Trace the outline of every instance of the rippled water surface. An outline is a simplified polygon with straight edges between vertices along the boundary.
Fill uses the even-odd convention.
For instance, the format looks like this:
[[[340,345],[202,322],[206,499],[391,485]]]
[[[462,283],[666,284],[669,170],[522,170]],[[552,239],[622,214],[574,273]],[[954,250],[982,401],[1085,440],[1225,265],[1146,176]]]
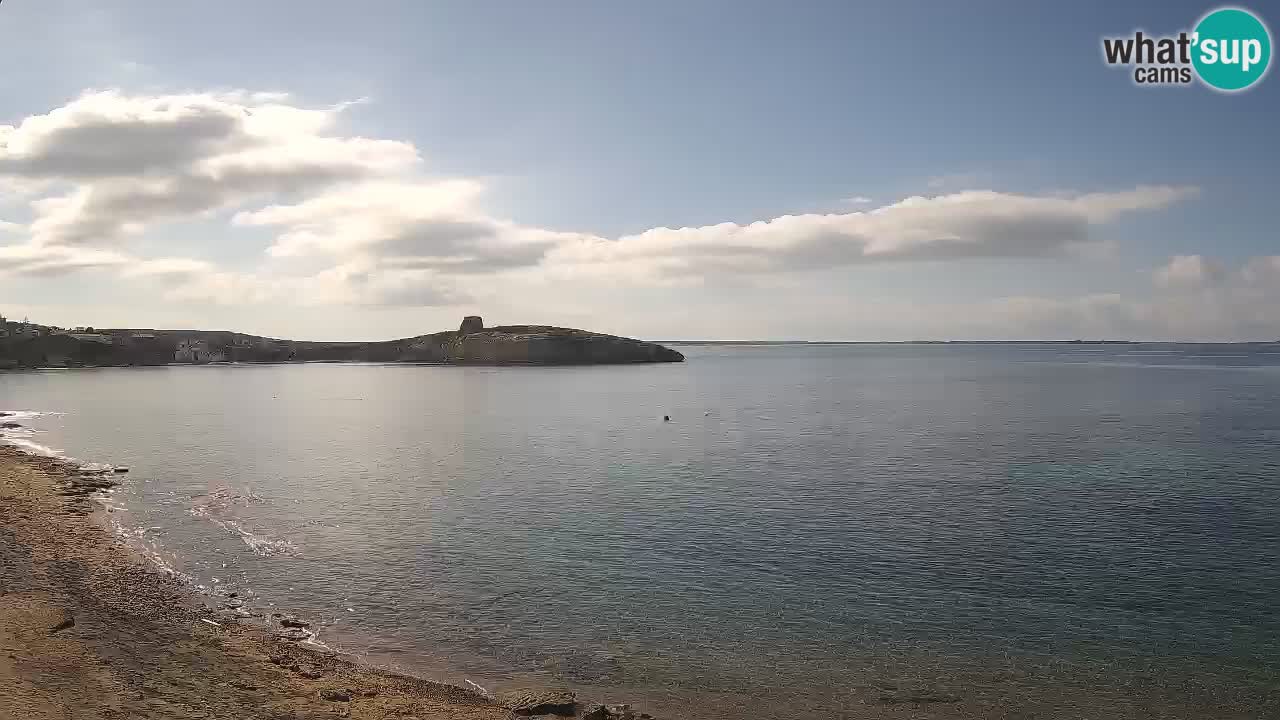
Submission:
[[[1001,708],[1043,716],[1275,716],[1280,669],[1280,346],[976,345],[689,346],[685,364],[626,367],[512,368],[352,365],[224,366],[0,373],[0,409],[36,411],[13,436],[81,458],[132,466],[116,498],[148,545],[206,586],[232,586],[322,622],[321,641],[425,675],[495,687],[565,681],[589,697],[630,700],[671,717],[921,717]]]

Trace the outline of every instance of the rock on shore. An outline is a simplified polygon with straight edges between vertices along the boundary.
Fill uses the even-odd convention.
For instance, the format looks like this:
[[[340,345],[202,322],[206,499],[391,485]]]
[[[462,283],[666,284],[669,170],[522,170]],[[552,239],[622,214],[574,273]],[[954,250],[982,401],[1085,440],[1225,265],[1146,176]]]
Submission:
[[[206,718],[210,720],[316,720],[346,716],[363,720],[508,720],[547,713],[573,715],[579,708],[571,690],[551,689],[513,693],[499,701],[490,694],[377,669],[300,642],[313,636],[308,620],[276,612],[268,619],[249,609],[238,591],[221,592],[217,610],[171,571],[144,562],[108,527],[92,516],[89,498],[119,481],[113,473],[89,470],[60,459],[29,455],[0,444],[0,719],[61,720],[68,718]],[[647,718],[612,713],[606,718]]]
[[[118,718],[238,720],[294,720],[349,717],[365,720],[513,720],[511,710],[465,689],[358,665],[349,659],[301,644],[278,641],[261,622],[214,615],[178,578],[135,557],[113,532],[89,515],[86,497],[117,480],[114,475],[89,473],[61,460],[30,456],[0,445],[0,719],[63,720],[70,718]]]
[[[520,715],[545,715],[549,714],[565,716],[575,715],[577,702],[575,693],[565,690],[548,690],[526,689],[508,692],[499,697],[500,704]]]

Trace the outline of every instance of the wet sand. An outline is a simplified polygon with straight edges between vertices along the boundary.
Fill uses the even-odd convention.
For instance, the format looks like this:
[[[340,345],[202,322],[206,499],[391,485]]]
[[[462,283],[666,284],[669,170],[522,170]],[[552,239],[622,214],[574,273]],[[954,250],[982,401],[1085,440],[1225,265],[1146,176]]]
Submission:
[[[368,718],[483,720],[517,717],[493,700],[471,690],[372,668],[316,647],[279,638],[279,622],[262,617],[235,619],[227,609],[215,610],[185,582],[160,569],[124,544],[94,513],[98,506],[90,495],[115,481],[112,475],[86,474],[73,464],[0,446],[0,720],[167,718],[255,719]],[[945,673],[914,668],[928,683],[863,686],[852,676],[848,687],[830,688],[828,711],[814,715],[811,708],[825,705],[814,698],[807,713],[768,691],[748,695],[672,694],[657,712],[670,719],[684,714],[671,709],[698,707],[704,717],[810,717],[946,719],[995,718],[1276,718],[1276,695],[1223,678],[1189,684],[1159,675],[1157,687],[1118,689],[1101,677],[1015,692],[991,676],[998,671],[974,667],[972,678],[948,677],[943,690],[931,689]]]
[[[92,517],[90,494],[110,478],[83,476],[74,465],[0,446],[0,719],[147,718],[399,718],[481,720],[513,717],[509,711],[471,691],[356,665],[334,654],[276,637],[260,619],[234,620],[205,607],[186,585],[142,560]]]

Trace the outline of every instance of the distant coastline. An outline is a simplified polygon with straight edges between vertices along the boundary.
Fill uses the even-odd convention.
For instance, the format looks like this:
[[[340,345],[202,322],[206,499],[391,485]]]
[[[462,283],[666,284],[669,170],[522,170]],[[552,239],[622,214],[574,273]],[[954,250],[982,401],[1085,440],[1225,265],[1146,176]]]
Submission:
[[[335,362],[398,362],[455,365],[580,365],[683,362],[683,355],[660,344],[579,329],[539,325],[516,325],[485,327],[480,316],[466,317],[458,329],[387,341],[363,342],[326,342],[286,340],[226,331],[74,328],[70,330],[28,323],[0,322],[0,370],[13,369],[231,363]]]
[[[1182,341],[1160,340],[943,340],[863,341],[799,340],[774,341],[770,340],[660,340],[656,342],[666,345],[694,346],[702,345],[749,346],[768,346],[861,345],[1156,345],[1171,346],[1194,345],[1221,345],[1225,346],[1248,345],[1280,345],[1280,340],[1232,341]]]
[[[585,330],[543,325],[511,325],[486,327],[479,316],[466,317],[458,329],[384,341],[311,341],[289,340],[229,331],[80,327],[68,329],[27,322],[7,321],[0,315],[0,370],[242,363],[341,363],[358,362],[460,365],[579,365],[683,362],[684,355],[668,346],[784,347],[789,346],[1125,346],[1266,346],[1280,344],[1280,340],[1222,341],[1182,341],[1125,339],[917,340],[852,341],[830,340],[667,340],[653,342]]]

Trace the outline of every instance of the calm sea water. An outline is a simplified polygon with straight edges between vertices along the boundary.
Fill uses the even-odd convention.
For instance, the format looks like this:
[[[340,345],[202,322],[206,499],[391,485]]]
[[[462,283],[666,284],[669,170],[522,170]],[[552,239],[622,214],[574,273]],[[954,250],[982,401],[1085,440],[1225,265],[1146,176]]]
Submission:
[[[39,411],[21,438],[81,459],[128,464],[133,470],[114,498],[143,542],[203,585],[255,593],[258,604],[296,611],[322,623],[320,640],[377,662],[456,682],[466,678],[492,688],[566,682],[590,698],[632,702],[671,718],[768,718],[1009,716],[1268,717],[1280,711],[1280,346],[910,345],[688,346],[685,364],[625,367],[479,368],[384,365],[211,366],[0,373],[0,409]],[[909,691],[959,696],[960,702],[895,705]]]

